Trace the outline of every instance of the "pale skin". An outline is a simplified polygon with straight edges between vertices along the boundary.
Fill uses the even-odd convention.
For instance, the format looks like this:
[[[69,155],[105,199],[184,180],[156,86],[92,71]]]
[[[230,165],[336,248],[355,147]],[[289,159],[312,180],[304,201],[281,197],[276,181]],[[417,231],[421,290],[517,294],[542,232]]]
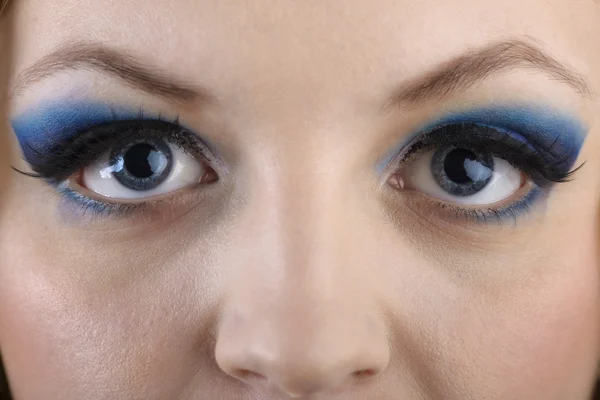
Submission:
[[[0,52],[3,61],[0,64],[0,164],[0,222],[3,217],[2,212],[10,175],[10,149],[8,140],[10,132],[8,117],[8,76],[10,68],[11,54],[12,34],[10,22],[6,19],[2,19],[4,2],[0,2]],[[0,384],[0,398],[6,397],[8,390],[4,370],[0,368]]]
[[[6,191],[7,180],[9,176],[9,144],[8,146],[9,125],[6,117],[8,114],[6,96],[7,98],[7,82],[9,70],[10,53],[8,47],[11,42],[9,34],[9,24],[7,20],[0,20],[0,54],[2,54],[2,63],[0,63],[0,203],[3,199],[2,193]],[[0,2],[0,9],[1,9],[4,2]]]
[[[590,0],[417,1],[199,1],[17,0],[8,14],[15,27],[13,86],[31,65],[67,43],[94,42],[128,53],[146,67],[192,87],[202,87],[216,98],[173,101],[145,92],[109,74],[86,68],[61,70],[20,86],[11,99],[11,115],[19,115],[46,98],[83,96],[174,115],[220,149],[219,182],[207,193],[189,187],[144,213],[116,218],[72,216],[61,211],[59,195],[46,182],[16,174],[0,233],[0,346],[15,399],[357,399],[464,400],[468,399],[589,400],[600,360],[600,272],[597,253],[600,189],[600,51],[600,5]],[[577,163],[587,162],[571,182],[554,186],[547,200],[532,208],[530,213],[504,225],[453,222],[418,196],[412,202],[388,184],[389,171],[376,166],[416,127],[441,110],[490,102],[540,101],[576,115],[588,129]],[[581,77],[590,91],[586,93],[535,68],[510,67],[459,91],[391,111],[384,106],[391,93],[455,56],[506,38],[532,42]],[[28,171],[15,149],[14,166]]]

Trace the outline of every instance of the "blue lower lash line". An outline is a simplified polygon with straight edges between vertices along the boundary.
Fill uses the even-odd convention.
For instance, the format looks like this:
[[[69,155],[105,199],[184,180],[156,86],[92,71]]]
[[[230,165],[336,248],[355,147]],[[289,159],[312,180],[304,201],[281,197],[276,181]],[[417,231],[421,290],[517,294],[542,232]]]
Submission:
[[[57,192],[60,198],[59,209],[59,213],[66,221],[74,216],[84,216],[88,214],[92,216],[106,216],[115,213],[128,212],[126,211],[141,205],[139,204],[113,204],[101,202],[88,197],[69,188],[65,184],[57,187]]]
[[[528,194],[516,202],[505,207],[497,210],[491,213],[487,210],[478,211],[476,215],[477,222],[489,223],[491,219],[495,222],[503,222],[512,218],[516,221],[517,217],[528,213],[535,204],[539,203],[539,200],[545,197],[549,194],[550,190],[538,187],[533,187]]]

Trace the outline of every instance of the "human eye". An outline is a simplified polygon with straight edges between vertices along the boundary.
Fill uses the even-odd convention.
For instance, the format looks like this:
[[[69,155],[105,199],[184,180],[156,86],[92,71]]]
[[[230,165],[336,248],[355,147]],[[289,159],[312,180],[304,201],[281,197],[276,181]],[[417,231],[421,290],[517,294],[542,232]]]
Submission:
[[[192,186],[211,183],[217,180],[217,176],[207,163],[201,144],[191,133],[171,122],[134,120],[135,121],[116,121],[92,128],[74,142],[57,152],[45,165],[44,177],[56,179],[65,179],[62,184],[71,190],[88,195],[96,200],[115,203],[120,201],[129,203],[142,202]]]
[[[165,194],[206,181],[206,176],[210,173],[207,167],[201,163],[182,146],[169,139],[148,135],[144,137],[139,137],[134,140],[126,140],[113,146],[90,165],[78,171],[77,175],[70,178],[72,186],[87,190],[96,196],[117,201],[121,200],[140,201]],[[149,127],[138,127],[148,134]],[[158,129],[155,125],[152,129]]]
[[[443,213],[479,221],[514,219],[520,214],[528,211],[542,195],[547,194],[554,184],[569,181],[575,171],[573,167],[583,141],[581,133],[568,128],[568,123],[558,123],[556,118],[546,123],[540,122],[535,134],[531,132],[532,123],[522,132],[517,126],[509,124],[492,125],[489,119],[484,122],[468,122],[471,118],[457,118],[448,122],[436,125],[416,137],[398,154],[397,167],[389,179],[390,185],[403,193],[422,194]],[[548,132],[542,130],[561,128],[558,132]]]
[[[85,211],[112,212],[126,209],[130,211],[137,206],[143,206],[185,189],[212,184],[218,180],[218,175],[212,167],[213,153],[198,136],[181,126],[177,120],[171,121],[158,118],[148,118],[140,115],[135,118],[115,118],[80,128],[75,132],[55,136],[63,138],[38,149],[28,143],[24,153],[35,175],[56,187],[61,194],[82,207]]]

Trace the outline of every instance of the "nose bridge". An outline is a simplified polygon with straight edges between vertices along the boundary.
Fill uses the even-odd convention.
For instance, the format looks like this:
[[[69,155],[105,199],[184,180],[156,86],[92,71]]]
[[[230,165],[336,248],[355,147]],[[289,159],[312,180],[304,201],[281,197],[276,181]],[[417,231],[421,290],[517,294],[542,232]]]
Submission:
[[[342,202],[347,197],[342,189],[338,186],[334,171],[312,171],[297,179],[288,179],[282,183],[282,190],[277,196],[279,200],[274,216],[278,221],[282,250],[285,261],[292,271],[296,271],[304,274],[317,274],[322,275],[332,273],[342,264],[343,252],[339,251],[349,239],[348,235],[343,235],[345,227],[352,224],[350,220],[343,220],[344,209],[347,205]],[[293,268],[293,264],[301,264],[302,268]]]
[[[311,170],[300,163],[290,169],[280,166],[278,175],[271,178],[262,195],[252,198],[247,205],[242,248],[246,249],[244,259],[234,267],[243,272],[233,279],[224,307],[217,347],[217,359],[223,370],[245,381],[250,375],[263,377],[256,382],[267,382],[290,395],[308,394],[331,389],[357,374],[368,375],[381,371],[387,363],[388,351],[385,328],[377,317],[369,300],[369,290],[361,276],[366,267],[352,253],[358,246],[360,233],[354,229],[347,210],[352,202],[336,176],[336,171]]]
[[[279,279],[280,287],[286,291],[286,298],[291,301],[300,296],[306,302],[313,301],[319,304],[346,297],[344,293],[361,291],[359,276],[365,266],[358,263],[352,263],[361,234],[356,228],[351,211],[358,200],[351,197],[342,167],[327,162],[326,149],[315,150],[313,145],[301,150],[306,156],[299,160],[288,159],[279,161],[277,170],[271,174],[262,200],[260,195],[256,196],[258,201],[249,207],[254,215],[262,215],[252,229],[257,236],[263,236],[265,250],[257,261],[258,265],[268,265]]]
[[[243,224],[243,233],[238,242],[245,248],[243,265],[237,267],[244,270],[242,286],[250,290],[251,299],[245,299],[245,304],[251,304],[254,309],[247,312],[258,312],[263,301],[255,296],[255,291],[260,290],[265,295],[266,305],[270,313],[283,313],[275,318],[288,328],[300,323],[307,327],[331,312],[334,307],[338,312],[344,305],[351,307],[352,298],[348,295],[366,289],[361,287],[359,277],[361,266],[348,264],[357,232],[352,229],[352,220],[344,217],[349,200],[334,172],[311,169],[308,162],[300,162],[291,167],[279,162],[278,171],[265,179],[262,191],[256,190],[245,211],[248,218]],[[246,291],[242,288],[235,291],[240,295]]]
[[[338,280],[335,286],[339,286],[339,270],[344,267],[346,278],[352,272],[358,272],[357,268],[350,270],[345,265],[355,242],[360,241],[358,232],[353,230],[352,205],[356,201],[350,194],[342,168],[328,161],[327,150],[306,142],[287,143],[287,147],[296,147],[295,152],[283,147],[256,169],[261,172],[250,190],[251,194],[243,213],[239,242],[245,247],[248,260],[256,260],[251,264],[267,269],[284,285],[291,282],[296,289],[300,289],[302,282],[309,284],[316,290],[318,285],[331,285],[334,278]],[[299,158],[285,157],[286,154],[303,154]],[[331,293],[332,287],[321,287],[321,291]],[[263,164],[277,165],[270,168]]]

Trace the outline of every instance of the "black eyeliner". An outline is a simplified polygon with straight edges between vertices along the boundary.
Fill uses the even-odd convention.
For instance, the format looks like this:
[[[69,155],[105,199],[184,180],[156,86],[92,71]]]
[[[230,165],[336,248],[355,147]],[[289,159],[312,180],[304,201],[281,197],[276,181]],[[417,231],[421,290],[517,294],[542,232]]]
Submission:
[[[94,161],[104,153],[116,147],[123,146],[133,141],[152,138],[162,139],[180,147],[195,156],[207,159],[212,157],[210,150],[195,134],[182,127],[179,123],[160,120],[132,120],[108,122],[88,129],[74,136],[69,136],[53,145],[48,151],[42,152],[32,148],[28,152],[35,152],[36,156],[29,163],[33,171],[41,178],[55,185],[59,184]]]

